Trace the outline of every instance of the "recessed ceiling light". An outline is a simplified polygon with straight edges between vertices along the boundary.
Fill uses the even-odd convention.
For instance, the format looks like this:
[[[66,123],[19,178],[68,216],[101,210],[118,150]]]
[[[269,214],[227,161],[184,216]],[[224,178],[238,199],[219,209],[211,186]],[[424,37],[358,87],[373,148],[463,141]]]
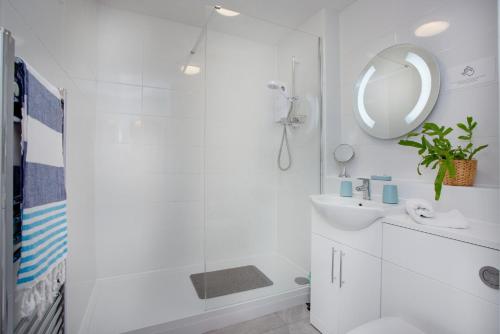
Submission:
[[[445,21],[433,21],[420,25],[415,31],[415,35],[418,37],[430,37],[441,33],[448,29],[450,25],[449,22]]]
[[[181,66],[181,70],[184,74],[189,75],[195,75],[199,73],[200,73],[201,69],[199,66],[193,65],[185,65]]]
[[[238,12],[227,9],[220,6],[216,6],[214,7],[218,14],[229,17],[232,17],[240,15],[240,13]]]

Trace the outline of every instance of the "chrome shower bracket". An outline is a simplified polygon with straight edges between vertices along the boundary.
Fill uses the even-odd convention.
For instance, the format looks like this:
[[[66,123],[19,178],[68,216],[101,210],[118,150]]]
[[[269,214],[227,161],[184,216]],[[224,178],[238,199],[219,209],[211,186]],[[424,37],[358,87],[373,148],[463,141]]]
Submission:
[[[285,125],[295,129],[301,127],[299,126],[305,123],[307,116],[305,115],[291,115],[287,118],[284,118],[279,121],[278,120],[278,124],[283,125]]]

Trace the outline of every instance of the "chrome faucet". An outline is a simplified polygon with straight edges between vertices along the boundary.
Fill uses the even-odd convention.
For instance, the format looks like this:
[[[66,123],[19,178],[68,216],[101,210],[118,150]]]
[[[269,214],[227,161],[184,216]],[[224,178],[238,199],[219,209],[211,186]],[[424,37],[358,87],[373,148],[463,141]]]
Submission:
[[[366,200],[370,200],[371,198],[371,194],[370,179],[368,178],[359,178],[357,179],[362,180],[362,185],[355,187],[356,191],[363,192],[363,199]]]

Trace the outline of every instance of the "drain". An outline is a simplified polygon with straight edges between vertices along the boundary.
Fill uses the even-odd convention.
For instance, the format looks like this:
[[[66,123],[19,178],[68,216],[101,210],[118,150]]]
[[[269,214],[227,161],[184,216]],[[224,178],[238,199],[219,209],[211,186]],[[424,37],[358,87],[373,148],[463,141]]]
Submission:
[[[296,277],[294,280],[296,284],[301,285],[305,285],[309,284],[309,282],[308,278],[304,277]]]

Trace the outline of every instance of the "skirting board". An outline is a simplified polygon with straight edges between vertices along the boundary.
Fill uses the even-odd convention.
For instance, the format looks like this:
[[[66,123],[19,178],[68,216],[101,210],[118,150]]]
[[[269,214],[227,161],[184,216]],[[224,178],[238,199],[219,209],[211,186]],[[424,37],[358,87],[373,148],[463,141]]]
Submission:
[[[308,286],[303,288],[281,294],[226,307],[220,309],[210,310],[198,315],[182,319],[177,320],[167,323],[127,332],[124,334],[201,334],[211,330],[217,329],[260,317],[269,314],[308,302],[310,295],[310,290]]]

